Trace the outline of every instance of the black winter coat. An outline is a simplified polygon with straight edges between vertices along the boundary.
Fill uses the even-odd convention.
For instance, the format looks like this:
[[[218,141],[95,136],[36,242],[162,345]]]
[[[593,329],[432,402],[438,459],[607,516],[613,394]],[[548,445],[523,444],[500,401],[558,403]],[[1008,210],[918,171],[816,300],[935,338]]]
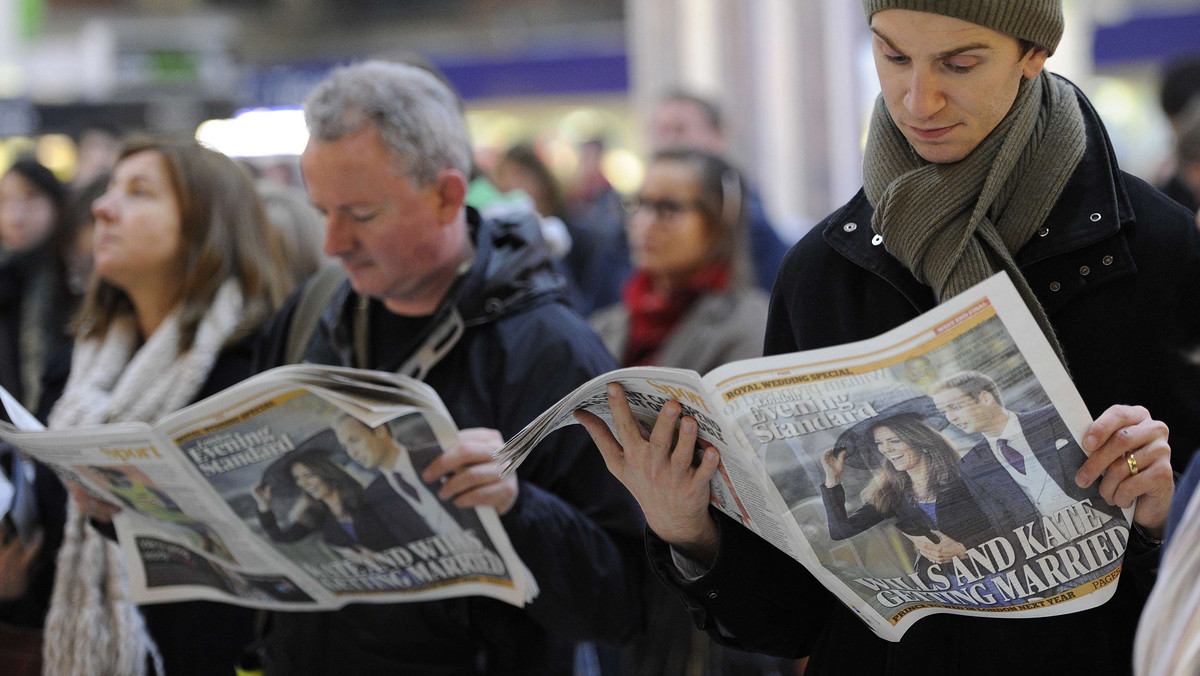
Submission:
[[[1069,371],[1094,417],[1113,404],[1140,404],[1170,426],[1174,465],[1180,469],[1200,442],[1200,370],[1190,357],[1200,341],[1200,237],[1191,214],[1137,178],[1120,172],[1102,124],[1084,97],[1080,95],[1088,130],[1088,150],[1040,232],[1018,252],[1015,258],[1047,312],[1066,355]],[[971,674],[1052,673],[1129,674],[1134,630],[1157,565],[1157,552],[1135,536],[1131,540],[1116,596],[1099,608],[1059,617],[1013,620],[937,615],[920,620],[895,644],[878,638],[798,563],[720,514],[721,547],[713,568],[699,580],[685,584],[674,570],[666,544],[649,534],[650,554],[660,575],[673,582],[699,625],[718,639],[747,649],[790,656],[811,655],[807,674]],[[775,285],[765,343],[767,355],[858,341],[884,332],[935,306],[934,294],[892,256],[870,229],[872,209],[862,192],[821,223],[789,252]]]
[[[647,573],[640,540],[644,522],[633,498],[610,474],[582,428],[574,426],[548,436],[518,470],[520,485],[517,503],[501,519],[515,549],[539,583],[540,596],[523,609],[484,597],[389,605],[353,604],[335,612],[273,613],[266,641],[268,674],[571,674],[575,640],[622,642],[641,629],[641,588]],[[467,328],[457,343],[424,378],[439,394],[460,428],[485,427],[497,429],[506,440],[584,381],[616,367],[611,357],[583,320],[565,302],[562,280],[551,268],[534,221],[481,223],[475,210],[467,210],[476,246],[474,266],[452,296]],[[356,298],[346,282],[328,307],[306,353],[306,362],[354,365],[350,325]],[[367,361],[371,368],[395,370],[415,348],[411,335],[387,335]],[[259,365],[265,369],[283,362],[294,298],[268,330],[268,343]],[[387,330],[390,319],[380,303],[371,301],[372,331]]]

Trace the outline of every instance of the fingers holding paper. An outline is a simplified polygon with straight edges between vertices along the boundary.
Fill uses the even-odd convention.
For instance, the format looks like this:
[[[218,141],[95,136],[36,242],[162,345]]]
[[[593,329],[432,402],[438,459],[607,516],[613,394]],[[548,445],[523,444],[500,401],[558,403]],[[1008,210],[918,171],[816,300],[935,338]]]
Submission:
[[[715,556],[717,540],[717,526],[708,511],[710,493],[709,485],[718,467],[719,454],[712,448],[706,449],[696,463],[697,422],[689,416],[682,416],[682,406],[674,400],[664,405],[648,435],[637,421],[619,384],[611,383],[607,392],[616,435],[605,422],[594,414],[581,410],[575,412],[576,419],[585,427],[600,450],[610,472],[624,484],[641,506],[650,529],[665,541],[701,562],[710,563]]]
[[[1099,478],[1099,493],[1109,503],[1126,508],[1136,503],[1133,521],[1156,536],[1160,535],[1166,520],[1174,490],[1173,472],[1171,467],[1167,425],[1152,417],[1144,407],[1116,405],[1109,408],[1088,427],[1084,434],[1083,447],[1089,457],[1076,475],[1077,484],[1086,488]]]

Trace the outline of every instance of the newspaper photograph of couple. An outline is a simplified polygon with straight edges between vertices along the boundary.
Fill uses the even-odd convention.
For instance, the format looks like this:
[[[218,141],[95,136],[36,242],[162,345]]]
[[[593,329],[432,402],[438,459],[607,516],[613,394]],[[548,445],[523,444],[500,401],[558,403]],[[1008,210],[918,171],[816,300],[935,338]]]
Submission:
[[[506,578],[506,567],[474,509],[459,509],[438,499],[433,488],[420,479],[421,471],[443,450],[421,413],[414,412],[372,427],[310,393],[255,418],[180,444],[181,449],[253,533],[333,593],[415,591],[441,588],[449,582]],[[271,458],[227,470],[205,461],[215,449],[233,446],[249,450],[272,447],[285,451]]]
[[[1078,441],[1091,419],[1073,384],[1007,277],[998,275],[890,332],[863,342],[731,363],[705,374],[662,368],[623,369],[583,385],[514,438],[497,456],[515,467],[541,434],[574,421],[569,412],[584,407],[612,424],[605,388],[609,382],[621,383],[634,416],[649,431],[664,403],[675,398],[698,423],[698,447],[718,449],[721,461],[712,483],[712,504],[803,564],[880,636],[895,641],[919,618],[938,612],[1016,617],[1073,612],[1104,603],[1115,589],[1130,532],[1129,515],[1103,501],[1096,486],[1078,488],[1074,475],[1087,458]]]
[[[119,542],[129,562],[132,596],[140,603],[188,599],[211,599],[251,606],[295,610],[333,608],[352,602],[403,602],[482,594],[522,606],[536,595],[536,583],[514,551],[495,512],[489,508],[460,508],[438,496],[439,481],[426,482],[421,475],[434,459],[459,442],[456,428],[436,394],[423,383],[391,374],[304,365],[271,370],[150,425],[118,424],[66,431],[19,430],[8,424],[0,425],[0,437],[101,498],[123,508],[113,521]]]
[[[1085,595],[1113,578],[1128,539],[1128,524],[1120,510],[1105,503],[1095,485],[1083,490],[1074,484],[1075,473],[1086,457],[998,318],[993,316],[946,344],[870,372],[766,392],[750,400],[738,423],[757,441],[763,463],[824,568],[857,594],[861,602],[894,623],[913,610],[928,608],[1010,611],[1045,607]]]

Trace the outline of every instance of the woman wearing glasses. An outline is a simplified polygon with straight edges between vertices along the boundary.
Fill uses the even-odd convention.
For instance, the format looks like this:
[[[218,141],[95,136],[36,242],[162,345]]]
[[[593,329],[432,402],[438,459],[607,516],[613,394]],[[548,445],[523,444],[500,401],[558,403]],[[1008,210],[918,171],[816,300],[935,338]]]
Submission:
[[[688,368],[703,373],[726,362],[760,356],[767,309],[767,297],[753,286],[754,274],[745,250],[746,214],[743,182],[738,172],[720,157],[695,149],[671,149],[658,152],[651,160],[642,189],[631,202],[627,231],[635,270],[624,286],[621,303],[597,312],[591,321],[607,347],[622,366],[649,365]]]
[[[590,322],[621,366],[648,365],[687,368],[703,373],[731,361],[761,356],[768,297],[752,283],[755,277],[746,253],[746,208],[743,182],[738,172],[720,157],[695,149],[668,149],[653,155],[641,191],[628,204],[627,234],[635,270],[623,287],[621,303],[596,312]],[[645,635],[623,653],[624,672],[672,675],[720,670],[716,663],[745,669],[739,673],[765,673],[776,668],[776,659],[736,652],[709,644],[707,637],[693,630],[688,615],[668,594],[665,587],[655,585],[648,607],[653,608]]]

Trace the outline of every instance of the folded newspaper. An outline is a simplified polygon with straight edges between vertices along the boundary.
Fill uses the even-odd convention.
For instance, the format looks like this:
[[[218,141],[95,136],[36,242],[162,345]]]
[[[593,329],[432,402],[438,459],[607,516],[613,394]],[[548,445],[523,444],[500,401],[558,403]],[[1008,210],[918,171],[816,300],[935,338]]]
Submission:
[[[1079,439],[1091,420],[1080,396],[1007,276],[1000,274],[880,337],[852,344],[730,363],[704,375],[670,368],[627,368],[601,376],[578,388],[509,441],[496,455],[511,472],[546,433],[573,423],[572,411],[586,409],[612,424],[605,385],[620,382],[638,422],[648,431],[664,403],[676,399],[698,423],[698,446],[717,448],[721,461],[711,489],[712,504],[801,563],[882,638],[895,641],[918,619],[938,612],[995,617],[1034,617],[1074,612],[1099,605],[1114,594],[1128,540],[1130,512],[1107,505],[1094,486],[1086,491],[1074,485],[1074,474],[1085,459]]]
[[[48,432],[6,392],[0,392],[12,423],[0,423],[0,438],[101,498],[123,507],[113,524],[129,565],[132,597],[139,604],[200,598],[253,607],[301,611],[335,608],[350,603],[394,603],[483,594],[519,606],[532,600],[538,589],[491,508],[461,509],[436,497],[438,487],[421,481],[421,472],[435,457],[459,442],[453,420],[434,390],[422,382],[399,375],[335,367],[295,365],[270,370],[151,424],[119,423]]]

